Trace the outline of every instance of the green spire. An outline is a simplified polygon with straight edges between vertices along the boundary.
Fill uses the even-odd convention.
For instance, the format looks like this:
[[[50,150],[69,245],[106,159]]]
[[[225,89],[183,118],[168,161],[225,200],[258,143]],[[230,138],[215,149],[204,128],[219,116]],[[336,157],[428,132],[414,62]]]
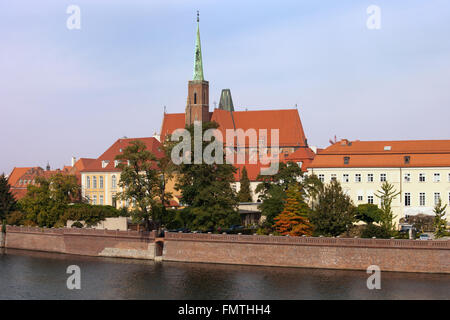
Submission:
[[[203,81],[204,79],[202,61],[201,44],[200,39],[199,18],[199,11],[197,11],[197,33],[195,49],[194,71],[193,80],[196,81]]]

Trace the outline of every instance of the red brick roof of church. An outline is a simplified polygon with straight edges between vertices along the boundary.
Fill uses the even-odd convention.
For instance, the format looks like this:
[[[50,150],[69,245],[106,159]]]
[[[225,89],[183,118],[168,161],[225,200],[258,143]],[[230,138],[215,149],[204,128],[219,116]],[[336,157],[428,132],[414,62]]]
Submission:
[[[267,143],[269,146],[271,141],[270,132],[271,129],[279,129],[279,147],[285,147],[290,146],[295,147],[306,146],[306,139],[301,121],[297,109],[268,110],[248,111],[235,111],[231,112],[226,110],[216,109],[210,113],[211,121],[217,122],[224,138],[226,137],[226,129],[241,129],[245,131],[249,129],[255,129],[257,132],[261,129],[267,129]],[[161,141],[163,141],[168,134],[172,134],[175,130],[185,127],[185,113],[175,113],[173,114],[164,114],[161,132]],[[246,143],[248,147],[248,141]]]
[[[450,140],[420,140],[398,141],[349,141],[344,139],[318,152],[310,166],[310,168],[364,167],[450,167]],[[344,157],[348,157],[348,164],[344,164]],[[405,156],[409,156],[408,161],[405,163]]]

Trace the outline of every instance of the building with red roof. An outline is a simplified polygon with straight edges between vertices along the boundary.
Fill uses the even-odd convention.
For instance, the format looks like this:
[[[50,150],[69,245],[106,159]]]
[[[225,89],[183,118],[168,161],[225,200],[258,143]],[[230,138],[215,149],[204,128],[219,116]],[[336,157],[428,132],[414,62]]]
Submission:
[[[387,181],[395,186],[395,190],[400,193],[393,201],[393,210],[397,220],[413,215],[422,214],[434,215],[433,209],[439,200],[450,206],[450,140],[420,140],[398,141],[351,141],[343,139],[317,153],[308,168],[309,173],[315,174],[325,183],[335,180],[340,181],[343,188],[351,197],[355,204],[371,203],[380,205],[380,199],[376,196],[383,182]]]
[[[120,207],[129,205],[121,201],[117,202],[115,199],[116,193],[120,191],[119,185],[121,169],[119,167],[120,161],[116,160],[116,156],[122,154],[124,149],[133,141],[138,140],[143,142],[146,146],[147,150],[151,152],[157,157],[162,156],[162,152],[159,148],[161,144],[155,137],[145,137],[143,138],[122,138],[117,140],[104,152],[97,159],[80,159],[80,167],[82,194],[83,198],[86,198],[91,204],[110,205]]]

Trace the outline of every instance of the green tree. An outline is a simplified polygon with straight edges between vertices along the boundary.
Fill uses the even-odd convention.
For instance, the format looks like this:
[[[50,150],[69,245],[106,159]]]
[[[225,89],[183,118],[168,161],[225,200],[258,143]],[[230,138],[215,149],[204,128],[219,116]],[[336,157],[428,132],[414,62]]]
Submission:
[[[435,238],[441,238],[445,236],[447,234],[446,229],[447,225],[447,221],[444,217],[446,213],[446,211],[447,205],[443,205],[441,200],[439,197],[439,202],[435,205],[434,210],[435,215],[434,219],[434,223],[435,233],[434,231]]]
[[[381,189],[375,195],[381,200],[380,210],[381,208],[382,214],[380,220],[380,226],[384,228],[392,237],[396,232],[394,219],[397,217],[393,215],[392,206],[392,202],[400,193],[395,190],[393,185],[386,181],[382,183]]]
[[[71,175],[65,175],[58,173],[49,178],[39,177],[36,178],[36,184],[27,186],[27,195],[19,201],[20,208],[24,213],[24,223],[28,225],[37,225],[41,227],[53,227],[58,222],[70,203],[74,203],[74,199],[78,199],[80,192],[80,187],[75,176]]]
[[[9,213],[15,210],[17,203],[15,198],[10,189],[10,186],[7,179],[3,173],[1,176],[0,174],[0,222],[2,222],[6,218]]]
[[[311,211],[310,218],[315,230],[315,234],[327,236],[337,236],[348,230],[355,220],[355,208],[349,196],[343,192],[341,185],[338,181],[331,181],[329,184],[325,185],[323,190],[319,195],[317,204],[314,211]]]
[[[286,193],[282,186],[274,185],[259,197],[263,201],[258,207],[260,210],[262,215],[266,217],[265,223],[267,227],[271,227],[274,223],[274,218],[280,214],[283,210],[284,205],[286,197]]]
[[[304,192],[306,201],[310,204],[311,208],[314,210],[315,205],[316,205],[319,194],[323,191],[324,185],[320,180],[315,174],[311,174],[313,175],[306,175],[303,179],[301,183],[303,187]]]
[[[194,163],[194,153],[195,149],[194,140],[194,124],[186,127],[190,135],[190,152],[184,150],[183,156],[191,162],[189,163],[184,162],[178,165],[177,169],[178,177],[175,187],[181,194],[181,202],[188,207],[184,209],[186,216],[191,216],[194,218],[190,222],[190,228],[204,231],[213,228],[226,228],[234,224],[240,224],[240,217],[237,210],[238,200],[236,191],[230,186],[234,181],[234,176],[236,169],[231,165],[225,163],[225,154],[220,142],[220,150],[215,150],[211,151],[211,156],[222,159],[222,164],[216,162],[209,164],[204,161],[200,164]],[[201,123],[202,138],[207,129],[218,129],[218,124],[214,122]],[[215,137],[212,141],[207,143],[202,139],[200,149],[203,155],[208,147],[217,141]],[[219,152],[221,150],[222,157]]]
[[[132,204],[131,215],[136,221],[144,220],[145,227],[148,231],[150,228],[150,220],[161,211],[161,195],[159,187],[162,183],[162,179],[158,170],[157,163],[157,159],[155,155],[147,149],[145,143],[139,140],[129,142],[131,143],[124,149],[122,154],[116,156],[116,159],[121,161],[118,167],[122,170],[119,185],[122,191],[116,194],[117,198],[128,202]]]
[[[250,181],[248,177],[247,171],[245,166],[244,166],[242,171],[242,175],[240,181],[240,189],[238,193],[238,196],[239,202],[252,202],[252,194],[250,188]]]
[[[360,204],[356,209],[356,219],[360,221],[364,221],[367,224],[371,224],[374,222],[379,223],[382,217],[383,213],[384,212],[380,209],[379,209],[377,205],[373,204]]]

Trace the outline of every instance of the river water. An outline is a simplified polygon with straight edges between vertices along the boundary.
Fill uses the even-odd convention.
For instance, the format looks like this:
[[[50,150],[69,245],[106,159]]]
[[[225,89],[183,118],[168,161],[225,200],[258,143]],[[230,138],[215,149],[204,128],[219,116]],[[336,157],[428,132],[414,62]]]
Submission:
[[[226,265],[168,262],[160,262],[107,258],[87,257],[6,249],[0,253],[0,299],[450,299],[450,275],[381,272],[381,290],[368,290],[366,283],[369,275],[363,271],[330,270]],[[69,265],[78,265],[81,271],[81,290],[67,290],[66,281],[69,276],[66,272]]]

